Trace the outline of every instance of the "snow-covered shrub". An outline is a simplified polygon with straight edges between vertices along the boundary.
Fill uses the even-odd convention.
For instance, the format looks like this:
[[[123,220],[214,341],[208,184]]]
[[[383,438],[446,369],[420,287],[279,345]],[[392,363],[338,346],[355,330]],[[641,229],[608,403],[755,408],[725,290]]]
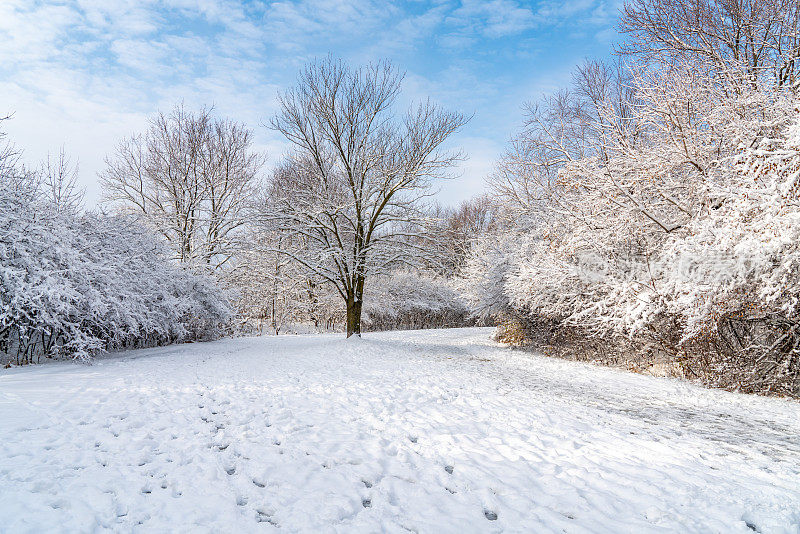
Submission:
[[[0,188],[0,359],[20,363],[38,362],[42,357],[88,360],[99,351],[125,347],[149,346],[180,341],[211,338],[219,334],[230,316],[230,310],[218,287],[207,277],[189,272],[168,262],[161,244],[131,219],[94,214],[79,214],[58,209],[43,196],[32,179],[10,180],[4,176]]]
[[[796,182],[800,169],[797,114],[793,92],[760,80],[732,89],[702,70],[704,65],[689,63],[632,73],[627,85],[627,104],[620,106],[621,93],[593,94],[590,86],[577,86],[576,96],[562,95],[533,110],[527,127],[500,165],[494,185],[507,210],[520,221],[506,235],[490,236],[474,250],[464,269],[463,291],[474,313],[520,322],[524,329],[512,329],[545,344],[553,342],[587,346],[582,339],[628,347],[637,352],[621,363],[636,368],[665,363],[678,374],[697,377],[708,383],[741,390],[800,395],[800,336],[798,332],[798,262],[796,249],[800,231]],[[621,360],[616,354],[600,360]]]
[[[368,294],[369,298],[364,301],[365,325],[371,330],[408,329],[435,328],[463,326],[470,323],[469,312],[465,304],[446,278],[422,272],[400,270],[376,279]]]
[[[685,234],[669,240],[662,255],[663,282],[667,312],[678,317],[684,326],[683,343],[692,347],[702,342],[713,344],[715,358],[702,370],[715,381],[739,389],[777,392],[800,395],[800,232],[800,115],[788,112],[780,130],[742,150],[730,159],[727,171],[731,175],[724,185],[715,187],[710,194],[714,199],[687,226]]]
[[[459,274],[455,279],[455,286],[474,317],[483,321],[491,320],[510,311],[511,307],[505,285],[515,249],[514,245],[515,237],[520,237],[512,234],[499,234],[485,237],[477,241],[468,254]]]

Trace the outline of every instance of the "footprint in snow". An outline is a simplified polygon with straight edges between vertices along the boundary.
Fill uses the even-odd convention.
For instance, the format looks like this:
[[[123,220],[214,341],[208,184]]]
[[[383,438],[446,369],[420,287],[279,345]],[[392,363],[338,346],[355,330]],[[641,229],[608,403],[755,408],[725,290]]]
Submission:
[[[416,436],[409,436],[408,438],[411,443],[417,443],[418,439]]]
[[[272,519],[270,514],[261,510],[256,510],[256,522],[266,522],[271,524],[277,527],[278,525],[276,521]]]
[[[230,476],[230,475],[234,475],[236,471],[236,468],[234,467],[227,467],[229,468],[225,468],[225,472]]]
[[[367,498],[362,500],[362,506],[365,508],[370,508],[371,506],[371,499]]]
[[[497,513],[488,510],[484,510],[484,514],[487,520],[493,521],[498,519]]]
[[[362,480],[362,482],[366,488],[370,488],[373,486],[372,482],[366,480]]]
[[[449,474],[453,474],[454,468],[454,467],[450,465],[446,465],[444,468],[447,473]]]

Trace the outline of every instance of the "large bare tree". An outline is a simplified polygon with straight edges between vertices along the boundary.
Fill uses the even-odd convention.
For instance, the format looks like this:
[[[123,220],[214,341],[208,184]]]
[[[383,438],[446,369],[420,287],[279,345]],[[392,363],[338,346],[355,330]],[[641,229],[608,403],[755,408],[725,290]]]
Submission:
[[[285,252],[314,274],[334,286],[346,305],[347,336],[360,335],[364,288],[367,279],[401,265],[416,265],[429,250],[418,237],[425,234],[426,212],[421,202],[430,194],[431,181],[446,174],[460,155],[441,148],[446,139],[468,120],[462,114],[442,110],[427,100],[399,116],[395,110],[403,75],[386,61],[353,69],[339,60],[329,58],[310,63],[301,73],[297,85],[280,96],[280,111],[269,123],[295,147],[282,169],[274,175],[277,194],[272,200],[267,217],[277,221],[308,244],[301,250],[290,250]]]
[[[195,114],[179,104],[168,114],[160,113],[152,118],[147,133],[122,140],[112,157],[106,158],[106,167],[101,176],[106,201],[125,211],[139,215],[168,241],[178,261],[199,263],[218,267],[225,264],[233,254],[237,230],[246,222],[245,209],[265,158],[252,148],[252,131],[241,123],[215,117],[210,109],[203,109]]]

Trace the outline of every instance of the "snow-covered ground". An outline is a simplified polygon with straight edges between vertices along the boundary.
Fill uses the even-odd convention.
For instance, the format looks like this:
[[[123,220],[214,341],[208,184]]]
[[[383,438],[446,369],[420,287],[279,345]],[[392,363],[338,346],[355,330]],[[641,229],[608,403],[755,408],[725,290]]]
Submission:
[[[533,356],[492,344],[488,328],[369,334],[364,339],[347,341],[337,335],[246,338],[131,352],[110,357],[90,366],[65,363],[0,371],[0,532],[75,532],[116,531],[205,532],[294,531],[319,532],[800,532],[800,403],[706,390],[680,381],[652,378],[583,364]]]

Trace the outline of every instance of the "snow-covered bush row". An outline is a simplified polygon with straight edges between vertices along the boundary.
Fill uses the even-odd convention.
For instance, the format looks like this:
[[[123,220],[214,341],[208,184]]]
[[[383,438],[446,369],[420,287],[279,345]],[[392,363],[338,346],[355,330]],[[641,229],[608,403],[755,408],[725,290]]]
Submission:
[[[209,278],[191,273],[167,261],[162,244],[129,218],[61,210],[44,196],[33,176],[13,167],[4,169],[0,189],[0,361],[19,363],[36,362],[43,358],[89,359],[99,351],[124,347],[138,347],[214,337],[230,318],[230,310],[219,289]]]
[[[688,224],[684,235],[668,239],[662,254],[664,313],[677,316],[684,327],[683,340],[694,343],[709,340],[721,345],[717,349],[736,356],[714,361],[715,371],[725,377],[734,374],[755,390],[774,390],[800,396],[800,243],[800,116],[794,111],[787,114],[786,124],[775,134],[763,137],[732,158],[732,173],[739,179],[734,186],[715,189],[715,203]]]
[[[588,61],[576,71],[573,87],[530,107],[526,127],[512,143],[491,181],[497,197],[516,224],[476,245],[463,270],[462,291],[475,314],[520,318],[520,324],[546,325],[580,333],[585,339],[630,340],[657,363],[673,364],[676,372],[732,389],[800,395],[800,247],[800,184],[800,118],[793,73],[780,55],[757,57],[745,65],[734,51],[711,50],[713,39],[682,50],[681,31],[691,36],[691,24],[684,28],[678,13],[655,11],[639,18],[654,2],[642,0],[625,13],[624,23],[635,29],[634,51],[648,51],[644,56],[628,55],[623,67]],[[668,34],[636,26],[663,16]],[[734,13],[757,26],[763,13]],[[713,33],[742,20],[721,18]]]
[[[662,135],[600,163],[595,160],[572,162],[559,170],[559,198],[544,208],[545,219],[503,235],[487,238],[476,247],[463,270],[462,290],[474,313],[497,316],[519,316],[581,329],[586,336],[639,339],[643,352],[656,353],[681,362],[682,374],[700,377],[713,384],[754,391],[800,395],[800,327],[798,301],[800,289],[800,200],[798,193],[800,170],[800,121],[789,96],[765,92],[748,96],[749,103],[736,126],[728,112],[714,105],[705,116],[705,127],[719,137],[694,141],[690,149],[707,163],[692,170],[680,166],[687,154],[659,155],[661,168],[634,164],[653,155],[651,144],[664,145],[670,140]],[[658,206],[654,197],[662,193],[681,209]],[[666,194],[664,173],[677,183]],[[639,185],[637,176],[654,176]],[[646,190],[654,182],[660,192]],[[749,112],[762,120],[750,120]]]
[[[371,330],[416,329],[466,326],[470,321],[468,308],[448,279],[423,272],[415,272],[400,270],[376,279],[374,284],[365,296],[364,317],[365,325]]]

